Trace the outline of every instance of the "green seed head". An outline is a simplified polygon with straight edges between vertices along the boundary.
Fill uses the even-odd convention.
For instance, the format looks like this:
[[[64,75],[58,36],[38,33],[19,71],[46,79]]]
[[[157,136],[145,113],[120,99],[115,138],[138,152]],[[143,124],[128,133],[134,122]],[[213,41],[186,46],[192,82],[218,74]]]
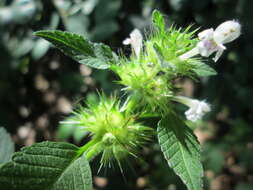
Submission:
[[[152,129],[143,125],[140,123],[136,122],[136,115],[132,115],[130,111],[128,110],[126,104],[122,107],[117,97],[106,98],[103,94],[100,98],[100,102],[94,103],[89,103],[88,108],[81,106],[79,108],[71,118],[77,122],[78,120],[78,126],[91,133],[92,138],[91,141],[95,143],[85,151],[87,155],[92,154],[89,152],[97,152],[93,149],[96,149],[102,152],[101,165],[107,165],[111,163],[111,161],[115,160],[119,163],[123,159],[130,155],[135,156],[137,151],[143,144],[147,142],[152,134]]]

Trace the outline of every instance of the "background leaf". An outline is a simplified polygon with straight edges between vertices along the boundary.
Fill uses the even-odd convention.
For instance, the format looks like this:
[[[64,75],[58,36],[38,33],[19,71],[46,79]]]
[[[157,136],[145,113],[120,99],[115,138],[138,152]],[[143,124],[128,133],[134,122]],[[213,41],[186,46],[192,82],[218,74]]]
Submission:
[[[80,142],[84,137],[88,135],[88,131],[87,131],[80,126],[77,126],[76,122],[75,124],[71,123],[76,120],[79,121],[73,116],[71,117],[70,117],[64,122],[60,122],[57,133],[57,139],[59,139],[61,141],[65,141],[69,138],[73,136],[74,141],[78,143],[80,143]]]
[[[37,143],[29,147],[22,148],[20,152],[15,153],[12,158],[12,161],[7,163],[0,168],[0,180],[1,188],[12,190],[84,190],[88,190],[92,189],[92,184],[91,173],[88,162],[85,158],[85,155],[75,160],[79,148],[74,145],[67,143],[63,143],[51,142],[47,142]]]
[[[4,128],[0,127],[0,164],[7,162],[11,159],[11,157],[14,152],[14,143],[13,143],[11,138],[10,136]]]
[[[99,69],[106,69],[110,67],[110,62],[114,61],[113,60],[113,53],[109,46],[107,46],[101,43],[92,43],[80,35],[68,32],[59,31],[55,30],[43,30],[45,31],[41,31],[35,32],[35,35],[43,38],[47,40],[53,44],[58,48],[64,53],[80,63],[83,64]]]
[[[174,171],[182,180],[185,184],[189,190],[201,190],[202,186],[202,182],[203,170],[200,160],[200,146],[196,137],[193,133],[191,129],[186,126],[183,121],[174,114],[170,114],[165,117],[159,122],[157,132],[158,130],[158,138],[160,146],[165,158],[170,166]]]

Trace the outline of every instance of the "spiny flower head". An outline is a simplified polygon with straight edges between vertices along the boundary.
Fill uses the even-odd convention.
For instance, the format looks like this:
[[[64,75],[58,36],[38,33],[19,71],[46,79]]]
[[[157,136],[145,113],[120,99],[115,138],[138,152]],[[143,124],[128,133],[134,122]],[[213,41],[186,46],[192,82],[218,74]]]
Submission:
[[[176,30],[176,27],[172,26],[168,29],[166,29],[164,20],[161,14],[156,11],[153,14],[153,21],[154,27],[151,33],[144,41],[139,30],[135,29],[130,35],[131,36],[122,42],[125,44],[131,44],[135,53],[128,59],[128,58],[121,56],[118,62],[112,65],[111,69],[118,75],[120,79],[119,83],[127,87],[123,89],[133,94],[133,99],[136,98],[139,105],[151,107],[153,111],[158,111],[163,112],[168,111],[169,99],[174,92],[173,86],[173,82],[177,77],[185,76],[194,77],[195,75],[194,69],[196,64],[194,65],[191,63],[196,62],[196,59],[180,60],[179,56],[196,46],[198,40],[193,37],[193,34],[197,31],[190,32],[190,26],[184,30],[180,28]]]
[[[179,56],[196,46],[198,40],[193,36],[196,31],[190,32],[191,26],[190,26],[185,29],[179,28],[172,26],[166,30],[162,30],[158,28],[154,28],[154,30],[145,43],[146,51],[144,54],[148,62],[152,62],[162,71],[170,78],[174,78],[182,76],[187,76],[192,77],[194,76],[193,67],[192,63],[196,61],[195,59],[181,60]]]
[[[119,75],[120,79],[119,83],[125,86],[124,90],[132,95],[132,100],[134,99],[135,103],[138,103],[139,107],[143,106],[144,107],[149,106],[147,107],[151,108],[154,112],[159,105],[164,106],[166,105],[167,99],[166,95],[170,94],[171,90],[171,86],[168,82],[166,77],[161,77],[159,74],[160,69],[151,63],[150,64],[145,62],[128,61],[123,63],[119,65],[114,65],[110,68]]]
[[[105,165],[110,164],[112,160],[116,160],[118,163],[127,156],[131,155],[134,156],[139,148],[145,143],[149,140],[150,134],[152,134],[152,129],[136,121],[136,115],[131,115],[131,113],[126,111],[127,107],[126,103],[123,106],[115,95],[107,99],[104,95],[100,95],[100,102],[88,102],[88,108],[80,106],[74,113],[74,116],[70,117],[73,119],[73,125],[80,127],[84,130],[90,132],[92,138],[90,142],[92,145],[85,150],[87,157],[90,155],[94,155],[94,151],[102,152],[101,165]],[[67,121],[71,124],[69,120]]]

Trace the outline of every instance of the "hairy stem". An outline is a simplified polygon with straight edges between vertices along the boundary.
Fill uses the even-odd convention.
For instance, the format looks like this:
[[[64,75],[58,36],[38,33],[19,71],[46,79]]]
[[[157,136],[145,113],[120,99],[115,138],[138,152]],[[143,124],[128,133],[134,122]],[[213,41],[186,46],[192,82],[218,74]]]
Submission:
[[[86,154],[86,158],[88,161],[92,161],[98,154],[102,152],[103,149],[101,145],[101,142],[99,142],[95,144],[91,149],[87,150]]]
[[[97,143],[97,140],[92,140],[90,141],[80,148],[78,151],[76,158],[80,157],[82,154],[86,152],[93,146]]]

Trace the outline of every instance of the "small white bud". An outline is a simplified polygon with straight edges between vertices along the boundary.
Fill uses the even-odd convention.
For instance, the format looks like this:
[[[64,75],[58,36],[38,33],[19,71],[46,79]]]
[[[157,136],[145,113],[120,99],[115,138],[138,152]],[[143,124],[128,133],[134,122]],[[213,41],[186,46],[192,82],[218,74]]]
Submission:
[[[211,111],[211,109],[209,105],[204,101],[200,101],[195,99],[191,99],[187,97],[181,96],[177,96],[173,98],[174,100],[183,104],[189,107],[189,108],[185,113],[187,119],[192,121],[194,122],[202,118],[205,114],[206,113]]]
[[[134,29],[130,34],[130,38],[126,38],[123,42],[124,45],[131,45],[131,47],[132,47],[134,51],[136,56],[139,56],[140,52],[142,48],[142,45],[143,37],[141,33],[138,29]]]

